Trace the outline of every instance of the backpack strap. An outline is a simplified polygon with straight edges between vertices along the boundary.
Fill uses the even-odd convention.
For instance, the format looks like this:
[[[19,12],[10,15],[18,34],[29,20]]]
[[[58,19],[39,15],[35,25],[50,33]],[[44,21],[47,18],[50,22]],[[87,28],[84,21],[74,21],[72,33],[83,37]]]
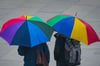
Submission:
[[[74,47],[80,47],[80,42],[76,40],[72,39],[71,40],[71,41]]]
[[[73,42],[72,44],[72,40],[67,38],[65,42],[65,46],[66,46],[70,49],[74,47]]]

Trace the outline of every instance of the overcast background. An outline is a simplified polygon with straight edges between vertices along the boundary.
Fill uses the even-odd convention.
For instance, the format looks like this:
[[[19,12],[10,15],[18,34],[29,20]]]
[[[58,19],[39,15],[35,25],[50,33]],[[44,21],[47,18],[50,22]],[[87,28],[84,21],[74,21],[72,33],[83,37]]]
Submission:
[[[75,15],[76,11],[78,13],[77,16],[83,19],[92,26],[98,35],[100,39],[100,12],[99,14],[100,10],[100,0],[0,0],[0,28],[1,30],[2,26],[7,20],[18,17],[22,15],[28,15],[37,16],[41,18],[45,21],[50,18],[56,15],[61,14],[66,14]],[[23,57],[19,56],[17,53],[17,46],[9,46],[7,42],[1,38],[0,39],[0,66],[23,66]],[[100,66],[100,42],[95,42],[97,43],[94,43],[89,46],[87,46],[83,44],[81,44],[82,50],[82,58],[81,65],[79,66]],[[55,39],[52,35],[51,41],[48,44],[50,51],[50,65],[48,66],[56,66],[56,65],[53,55]]]

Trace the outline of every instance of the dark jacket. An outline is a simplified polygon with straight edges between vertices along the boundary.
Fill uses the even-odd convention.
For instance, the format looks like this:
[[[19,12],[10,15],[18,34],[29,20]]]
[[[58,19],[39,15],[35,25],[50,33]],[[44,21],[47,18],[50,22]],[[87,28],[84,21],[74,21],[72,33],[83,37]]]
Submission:
[[[36,54],[35,47],[32,48],[28,47],[19,46],[18,50],[18,54],[21,56],[24,56],[24,66],[36,66],[36,59],[37,55]],[[49,50],[47,45],[45,44],[47,43],[45,43],[40,45],[39,44],[38,49],[41,51],[45,51],[45,53],[47,57],[48,63],[49,63],[50,58],[49,54]],[[44,47],[44,50],[43,49]]]
[[[64,50],[65,40],[66,40],[65,37],[62,36],[58,34],[55,34],[56,39],[55,43],[54,54],[54,58],[55,60],[60,62],[64,62],[64,54],[65,48]]]

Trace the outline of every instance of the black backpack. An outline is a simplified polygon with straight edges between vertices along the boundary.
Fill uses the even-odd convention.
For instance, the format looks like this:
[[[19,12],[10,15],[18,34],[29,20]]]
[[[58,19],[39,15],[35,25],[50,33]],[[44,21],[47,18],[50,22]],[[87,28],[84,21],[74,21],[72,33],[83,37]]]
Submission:
[[[65,62],[70,64],[79,65],[80,65],[81,59],[81,51],[80,42],[76,40],[72,39],[66,39],[65,46]]]

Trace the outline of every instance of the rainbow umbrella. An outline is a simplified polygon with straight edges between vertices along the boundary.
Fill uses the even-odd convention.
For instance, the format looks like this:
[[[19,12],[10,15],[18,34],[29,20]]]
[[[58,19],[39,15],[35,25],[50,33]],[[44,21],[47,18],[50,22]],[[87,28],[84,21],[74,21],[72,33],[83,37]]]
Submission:
[[[87,45],[89,45],[94,42],[100,41],[96,33],[92,27],[87,23],[81,19],[75,16],[73,16],[65,14],[62,14],[55,16],[47,20],[47,24],[54,28],[54,30],[70,38],[75,39],[84,43]]]
[[[0,32],[0,37],[1,37],[7,41],[9,43],[7,44],[14,45],[25,46],[29,47],[33,47],[38,45],[42,43],[44,43],[50,41],[51,36],[53,32],[53,29],[43,21],[43,20],[36,16],[24,16],[23,14],[23,16],[9,20],[4,24]]]

